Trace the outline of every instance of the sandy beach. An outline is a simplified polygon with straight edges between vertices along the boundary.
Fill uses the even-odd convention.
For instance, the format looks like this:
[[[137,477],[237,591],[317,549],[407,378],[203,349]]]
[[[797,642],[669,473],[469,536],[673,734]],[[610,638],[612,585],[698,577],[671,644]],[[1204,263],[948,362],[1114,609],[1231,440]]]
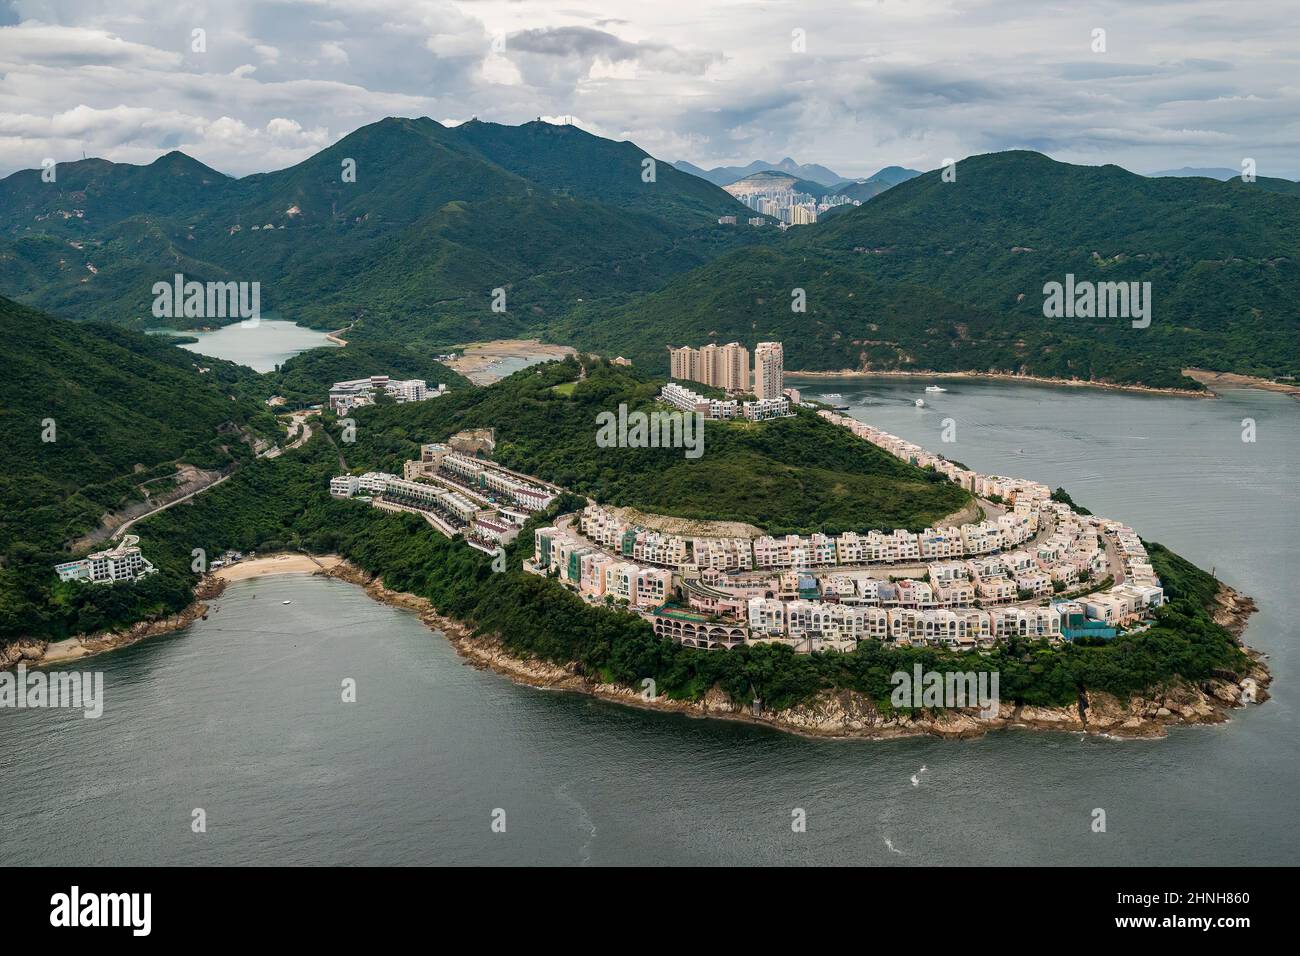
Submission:
[[[338,555],[309,556],[302,554],[277,554],[245,560],[229,566],[220,568],[213,572],[214,577],[228,582],[279,574],[308,574],[320,571],[329,571],[338,565],[343,559]]]
[[[1280,392],[1300,400],[1300,385],[1277,382],[1262,378],[1227,372],[1215,372],[1196,368],[1182,369],[1183,374],[1206,386],[1213,393],[1215,389],[1254,389]]]
[[[574,348],[562,345],[544,344],[538,339],[522,340],[500,340],[463,346],[460,357],[448,363],[449,367],[463,375],[477,385],[490,384],[502,377],[489,368],[503,359],[536,358],[547,360],[559,359],[576,352]]]

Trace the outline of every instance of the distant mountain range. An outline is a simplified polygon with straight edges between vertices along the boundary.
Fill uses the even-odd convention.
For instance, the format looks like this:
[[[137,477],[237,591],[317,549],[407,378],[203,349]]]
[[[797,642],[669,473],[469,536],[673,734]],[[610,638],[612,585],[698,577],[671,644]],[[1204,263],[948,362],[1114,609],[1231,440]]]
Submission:
[[[820,198],[833,192],[833,187],[775,170],[764,170],[749,175],[723,187],[724,191],[734,196],[739,197],[761,192],[788,190],[804,193]]]
[[[799,191],[817,196],[843,194],[859,200],[869,199],[890,187],[920,174],[919,171],[897,166],[887,166],[868,178],[847,179],[836,174],[827,168],[816,164],[800,164],[787,156],[778,163],[755,161],[744,167],[716,167],[707,171],[686,161],[675,162],[676,168],[724,187],[749,183],[763,184],[766,176],[783,175],[797,183]]]
[[[787,156],[777,163],[757,160],[745,166],[721,166],[706,170],[686,161],[679,161],[673,164],[678,169],[720,186],[726,186],[756,173],[770,171],[788,174],[798,179],[813,181],[825,187],[844,181],[845,178],[818,164],[801,164]]]
[[[1200,177],[1224,181],[1241,180],[1241,169],[1209,167],[1205,168],[1184,167],[1177,170],[1168,170],[1151,173],[1150,177],[1177,177],[1181,178]],[[1255,183],[1268,191],[1300,196],[1300,182],[1273,177],[1260,177],[1256,178]]]
[[[989,370],[1189,388],[1179,369],[1191,365],[1268,376],[1300,373],[1300,184],[1264,177],[1256,181],[1137,176],[1115,166],[1074,166],[1021,150],[970,157],[958,163],[956,182],[892,166],[865,181],[825,186],[776,169],[749,173],[747,180],[786,177],[796,188],[859,191],[871,201],[788,231],[746,226],[747,208],[721,188],[651,157],[631,143],[606,140],[571,126],[468,124],[449,129],[429,119],[389,119],[366,126],[292,168],[234,180],[177,152],[142,167],[87,160],[58,165],[54,184],[27,170],[0,181],[0,293],[72,318],[95,318],[138,327],[194,323],[151,316],[152,285],[181,271],[191,279],[261,281],[263,310],[321,328],[351,325],[349,340],[436,348],[504,336],[540,335],[664,369],[667,342],[783,339],[788,368]],[[1146,330],[1119,319],[1044,319],[1043,285],[1069,276],[1100,282],[1152,282],[1153,322]],[[793,288],[807,292],[807,313],[789,311]],[[497,289],[505,293],[505,311],[491,307]],[[356,162],[354,183],[339,173]]]
[[[861,180],[841,181],[833,185],[827,185],[778,170],[763,170],[750,174],[723,187],[730,194],[739,197],[770,190],[791,190],[810,195],[818,199],[834,195],[845,195],[860,202],[873,198],[893,186],[919,175],[918,171],[892,166],[883,169],[871,177]]]
[[[868,179],[839,183],[832,192],[863,202],[876,196],[896,185],[921,175],[920,171],[897,166],[890,166],[882,169]]]

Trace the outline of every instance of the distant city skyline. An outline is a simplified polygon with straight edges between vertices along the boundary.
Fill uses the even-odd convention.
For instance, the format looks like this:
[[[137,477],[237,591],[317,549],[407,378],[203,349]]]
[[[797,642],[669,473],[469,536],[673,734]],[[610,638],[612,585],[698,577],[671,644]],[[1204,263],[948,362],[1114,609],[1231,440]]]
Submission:
[[[598,11],[522,0],[284,0],[278,3],[202,0],[181,5],[149,0],[0,0],[0,174],[88,155],[141,164],[177,148],[225,173],[241,175],[291,166],[357,128],[387,115],[421,116],[452,124],[473,117],[508,124],[565,117],[597,135],[630,140],[660,159],[708,168],[790,156],[859,179],[889,164],[931,170],[948,158],[1025,147],[1074,164],[1114,163],[1141,174],[1186,166],[1236,168],[1249,156],[1262,176],[1300,177],[1300,88],[1295,83],[1300,47],[1280,29],[1294,20],[1294,6],[1279,1],[1236,6],[1193,0],[1140,5],[1109,0],[1086,5],[1026,0],[883,0],[854,4],[762,3],[605,0]]]

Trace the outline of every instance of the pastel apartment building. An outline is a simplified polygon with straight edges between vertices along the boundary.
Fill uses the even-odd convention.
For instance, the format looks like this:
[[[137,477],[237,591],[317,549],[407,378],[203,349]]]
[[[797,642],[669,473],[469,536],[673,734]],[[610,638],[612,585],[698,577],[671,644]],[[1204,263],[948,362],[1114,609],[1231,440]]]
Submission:
[[[575,536],[549,525],[534,531],[534,555],[530,567],[526,565],[526,570],[545,575],[553,573],[562,581],[588,597],[622,600],[632,607],[648,610],[666,603],[672,592],[672,572],[666,569],[645,567],[632,562],[620,561],[589,546]]]
[[[761,400],[782,398],[784,368],[783,345],[778,342],[760,342],[755,349],[754,358],[754,393],[757,399]]]
[[[708,344],[699,349],[688,347],[676,348],[670,347],[670,376],[675,379],[697,382],[732,392],[745,392],[749,390],[749,351],[736,341],[725,345]]]

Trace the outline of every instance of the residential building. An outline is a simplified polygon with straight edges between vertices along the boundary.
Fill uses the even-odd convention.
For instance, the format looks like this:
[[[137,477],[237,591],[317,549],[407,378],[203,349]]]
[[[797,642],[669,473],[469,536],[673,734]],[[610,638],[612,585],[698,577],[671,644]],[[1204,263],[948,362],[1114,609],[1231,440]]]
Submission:
[[[784,368],[783,347],[780,342],[759,342],[754,354],[754,392],[758,400],[782,398]]]
[[[344,498],[350,498],[358,493],[360,486],[359,477],[351,475],[341,475],[332,478],[330,482],[330,494],[335,497]]]
[[[373,404],[375,395],[381,392],[386,393],[399,403],[425,400],[443,394],[446,390],[446,385],[439,385],[436,390],[430,391],[424,380],[395,380],[386,375],[373,375],[365,378],[334,383],[329,392],[329,407],[337,414],[343,414],[353,408]]]
[[[91,554],[85,558],[55,565],[55,571],[61,581],[86,581],[92,583],[112,583],[135,580],[153,573],[157,569],[143,556],[138,544],[140,537],[128,534],[113,548]]]
[[[783,396],[778,398],[763,399],[755,401],[747,401],[743,403],[743,414],[746,419],[753,421],[763,421],[792,416],[789,399]]]

